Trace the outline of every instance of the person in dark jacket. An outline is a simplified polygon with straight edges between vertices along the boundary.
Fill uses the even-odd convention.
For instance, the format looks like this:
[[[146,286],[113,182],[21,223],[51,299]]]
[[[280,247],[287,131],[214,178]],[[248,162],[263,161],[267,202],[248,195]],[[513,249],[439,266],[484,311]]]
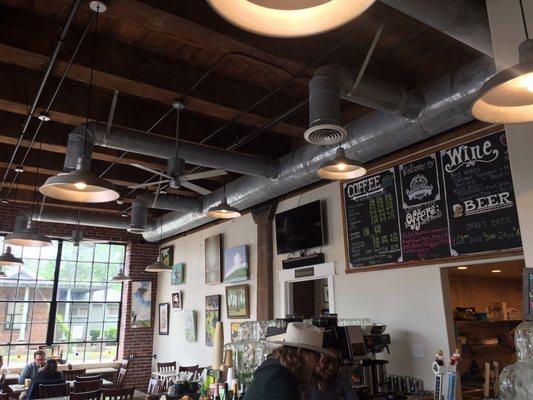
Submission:
[[[348,400],[359,400],[356,392],[347,376],[342,373],[339,368],[339,358],[337,355],[333,358],[325,355],[321,355],[318,371],[315,375],[310,390],[309,400],[335,400],[339,399]],[[333,349],[329,350],[333,353],[337,352]]]
[[[57,361],[52,359],[48,359],[45,363],[43,368],[40,369],[35,376],[29,388],[28,393],[27,399],[30,400],[39,398],[39,384],[51,384],[64,383],[66,382],[61,373],[57,369]]]
[[[322,347],[323,337],[323,330],[310,324],[295,322],[289,324],[285,334],[267,338],[270,343],[281,345],[270,354],[268,359],[259,366],[254,373],[254,378],[245,395],[244,400],[307,400],[309,396],[309,386],[313,375],[317,373],[320,366],[320,354],[335,356]]]

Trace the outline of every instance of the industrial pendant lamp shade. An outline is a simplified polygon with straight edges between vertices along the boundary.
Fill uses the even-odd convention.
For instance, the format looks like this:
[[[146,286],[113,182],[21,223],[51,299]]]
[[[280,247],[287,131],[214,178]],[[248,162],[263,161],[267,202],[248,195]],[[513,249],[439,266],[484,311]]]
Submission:
[[[218,205],[210,208],[207,213],[207,215],[214,218],[227,219],[237,218],[241,216],[241,214],[237,208],[231,206],[227,203],[227,199],[225,195],[224,196],[222,202]]]
[[[472,106],[471,111],[475,118],[484,122],[508,124],[529,122],[533,121],[533,39],[529,39],[521,43],[519,50],[519,64],[498,73],[487,81],[481,88],[477,97]]]
[[[121,270],[118,274],[111,278],[111,281],[116,282],[122,282],[131,281],[131,278],[128,276],[124,274],[123,270]]]
[[[172,267],[164,263],[158,258],[156,262],[146,267],[145,271],[148,272],[170,272],[172,271]]]
[[[24,265],[23,259],[15,257],[12,253],[12,250],[10,246],[7,246],[4,253],[0,256],[0,267],[3,266],[20,266]]]
[[[276,37],[302,37],[309,36],[332,30],[345,24],[357,17],[373,4],[375,0],[230,0],[207,0],[214,10],[229,22],[241,28],[257,34]]]
[[[353,160],[346,157],[344,149],[339,147],[335,158],[321,165],[317,172],[318,176],[324,179],[335,180],[342,180],[359,178],[365,175],[367,171],[364,167]]]
[[[45,196],[65,201],[84,203],[100,203],[113,201],[117,200],[120,196],[112,183],[104,179],[97,177],[87,170],[77,169],[68,173],[61,173],[55,176],[48,178],[44,184],[38,190]]]
[[[0,279],[3,279],[7,277],[6,273],[4,273],[6,272],[2,270],[0,266]]]
[[[15,232],[11,234],[7,235],[4,242],[11,245],[30,247],[43,247],[52,246],[52,240],[46,236],[42,235],[38,233],[32,228],[29,229],[25,229],[19,232]]]

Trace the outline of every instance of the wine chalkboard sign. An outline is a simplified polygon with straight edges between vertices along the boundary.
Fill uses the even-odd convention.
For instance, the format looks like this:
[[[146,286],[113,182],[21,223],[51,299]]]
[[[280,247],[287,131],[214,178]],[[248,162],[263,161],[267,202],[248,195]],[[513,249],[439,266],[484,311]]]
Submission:
[[[368,266],[397,262],[401,257],[401,243],[398,223],[396,186],[394,168],[372,175],[359,180],[345,183],[343,188],[346,217],[345,219],[348,242],[348,255],[350,268]]]
[[[446,205],[442,191],[442,184],[439,169],[437,154],[427,156],[398,166],[401,205],[400,210],[400,223],[401,229],[403,261],[434,259],[450,256],[450,251],[446,210]]]
[[[349,269],[444,258],[493,251],[516,249],[522,246],[506,140],[505,132],[500,132],[446,149],[369,176],[341,184],[344,207],[346,248]]]
[[[444,177],[452,255],[468,254],[496,250],[516,248],[522,246],[509,160],[505,132],[499,133],[441,151],[442,171]]]

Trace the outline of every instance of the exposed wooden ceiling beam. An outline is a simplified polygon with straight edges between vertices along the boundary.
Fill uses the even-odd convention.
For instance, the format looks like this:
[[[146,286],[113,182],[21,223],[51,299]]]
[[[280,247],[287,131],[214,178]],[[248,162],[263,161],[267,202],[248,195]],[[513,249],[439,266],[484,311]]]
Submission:
[[[109,91],[118,90],[123,93],[169,105],[169,106],[177,99],[183,97],[183,94],[101,71],[95,70],[93,77],[93,85]],[[48,57],[0,43],[0,61],[20,67],[38,71],[43,71],[48,62]],[[222,120],[231,120],[242,113],[241,111],[198,98],[188,97],[186,104],[190,111]],[[69,70],[68,79],[88,84],[91,69],[74,63]],[[257,128],[266,125],[271,119],[250,113],[245,113],[237,119],[240,123]],[[285,123],[279,123],[270,128],[273,132],[298,138],[302,135],[304,129]],[[54,75],[61,76],[68,65],[65,61],[58,60],[53,71]]]
[[[112,214],[116,215],[122,213],[122,210],[108,208],[104,208],[84,205],[84,211],[101,213]],[[45,208],[49,207],[66,209],[79,211],[79,206],[75,205],[54,203],[49,201],[48,198],[45,204]],[[21,204],[29,206],[32,206],[33,202],[31,201],[18,199],[15,201],[11,201],[16,204]],[[37,204],[37,207],[40,207],[40,204]]]

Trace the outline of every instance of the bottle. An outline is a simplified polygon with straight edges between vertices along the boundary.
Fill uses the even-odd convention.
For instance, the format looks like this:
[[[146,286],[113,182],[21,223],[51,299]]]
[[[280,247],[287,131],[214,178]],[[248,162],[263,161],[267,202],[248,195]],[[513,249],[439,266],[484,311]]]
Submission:
[[[238,399],[241,400],[243,400],[245,396],[245,385],[243,384],[241,384],[241,393]]]
[[[232,396],[231,400],[238,400],[238,387],[237,382],[233,382],[232,389]]]
[[[223,400],[228,400],[229,394],[229,390],[228,383],[226,382],[224,382],[223,387],[224,392],[223,395]]]
[[[221,400],[219,392],[219,386],[217,382],[215,382],[214,393],[212,399],[213,400]]]

